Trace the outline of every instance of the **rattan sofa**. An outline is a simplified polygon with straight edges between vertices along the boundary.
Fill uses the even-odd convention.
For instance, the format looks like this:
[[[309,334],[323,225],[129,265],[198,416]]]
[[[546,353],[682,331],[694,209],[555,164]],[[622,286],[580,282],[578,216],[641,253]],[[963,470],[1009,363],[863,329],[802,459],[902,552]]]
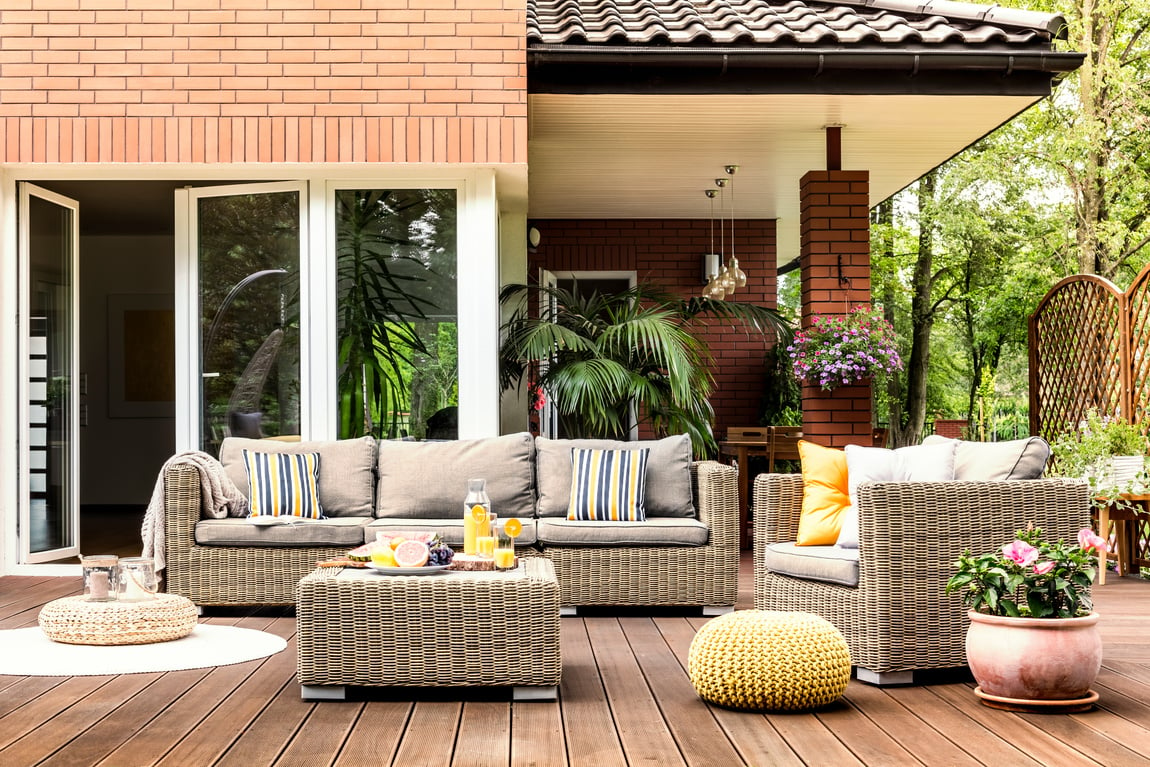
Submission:
[[[685,522],[703,528],[698,545],[661,545],[652,542],[651,533],[658,537],[658,520],[648,528],[620,529],[613,545],[549,541],[547,529],[562,531],[565,520],[524,520],[526,545],[516,549],[521,556],[544,556],[554,563],[564,609],[594,605],[701,606],[708,615],[732,610],[736,599],[739,552],[737,470],[715,462],[689,462],[689,457],[681,464],[690,477],[681,485],[691,496],[695,516]],[[440,520],[417,517],[379,517],[379,503],[373,517],[335,520],[343,525],[332,533],[358,536],[357,541],[338,544],[283,540],[294,529],[270,528],[281,540],[275,545],[212,541],[208,533],[222,528],[253,536],[266,534],[245,529],[241,520],[202,520],[200,514],[200,478],[195,468],[175,463],[165,473],[165,527],[168,591],[186,596],[198,605],[294,605],[296,583],[315,568],[316,561],[340,556],[359,543],[375,539],[377,530],[394,528],[433,529],[445,524],[442,533],[449,544],[462,527],[461,498],[453,498],[448,512],[459,519]],[[541,505],[534,478],[534,443],[527,439],[532,458],[526,463],[529,517]],[[291,526],[316,539],[322,537],[318,524]],[[611,537],[611,523],[589,523],[600,526],[594,533]],[[403,447],[413,451],[450,451],[450,447]],[[436,475],[449,475],[452,468],[436,463]],[[427,487],[429,495],[439,488]]]
[[[846,635],[858,679],[876,684],[911,684],[917,671],[965,666],[965,636],[968,618],[957,596],[945,594],[945,584],[953,573],[953,564],[964,550],[991,551],[1009,541],[1015,531],[1032,524],[1043,529],[1049,538],[1075,540],[1077,532],[1090,523],[1090,501],[1086,483],[1060,479],[982,482],[889,482],[861,484],[858,493],[860,526],[856,587],[772,573],[763,563],[768,545],[796,540],[803,492],[801,475],[760,474],[754,485],[754,602],[756,609],[810,611],[830,621]]]

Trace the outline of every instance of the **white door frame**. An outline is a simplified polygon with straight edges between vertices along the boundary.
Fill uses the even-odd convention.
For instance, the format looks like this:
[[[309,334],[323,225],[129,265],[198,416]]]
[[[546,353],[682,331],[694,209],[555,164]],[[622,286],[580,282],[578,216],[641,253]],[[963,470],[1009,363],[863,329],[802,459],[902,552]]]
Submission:
[[[29,183],[22,183],[18,189],[19,202],[18,289],[17,307],[18,315],[17,395],[18,442],[20,446],[18,460],[18,531],[14,538],[20,542],[15,561],[30,564],[37,564],[79,555],[80,549],[79,507],[79,385],[69,385],[69,409],[68,476],[63,480],[68,488],[68,519],[73,532],[73,544],[41,552],[31,553],[31,472],[30,457],[32,429],[29,396],[31,325],[29,294],[31,288],[29,220],[31,198],[36,197],[71,211],[70,264],[72,287],[70,301],[71,330],[70,375],[78,382],[79,353],[79,202]]]

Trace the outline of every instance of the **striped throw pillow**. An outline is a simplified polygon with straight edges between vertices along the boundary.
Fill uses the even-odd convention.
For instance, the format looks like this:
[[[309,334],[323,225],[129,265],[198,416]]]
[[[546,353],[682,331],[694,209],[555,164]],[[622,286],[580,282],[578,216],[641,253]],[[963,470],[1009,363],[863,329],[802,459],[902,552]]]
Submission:
[[[318,492],[319,453],[265,453],[243,450],[242,455],[248,476],[250,516],[289,516],[312,519],[324,518]]]
[[[649,449],[604,449],[572,448],[572,485],[567,519],[574,521],[646,521],[644,504],[646,471]]]

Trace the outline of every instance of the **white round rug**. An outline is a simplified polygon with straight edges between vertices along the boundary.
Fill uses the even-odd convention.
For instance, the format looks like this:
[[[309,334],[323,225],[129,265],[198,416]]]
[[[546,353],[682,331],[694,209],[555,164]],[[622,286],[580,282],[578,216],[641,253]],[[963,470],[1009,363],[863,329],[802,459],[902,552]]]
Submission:
[[[272,655],[285,649],[286,641],[279,636],[258,630],[199,623],[190,635],[176,640],[147,644],[103,646],[77,645],[55,642],[47,638],[38,626],[34,627],[0,631],[0,675],[21,676],[78,676],[162,672],[235,664]]]

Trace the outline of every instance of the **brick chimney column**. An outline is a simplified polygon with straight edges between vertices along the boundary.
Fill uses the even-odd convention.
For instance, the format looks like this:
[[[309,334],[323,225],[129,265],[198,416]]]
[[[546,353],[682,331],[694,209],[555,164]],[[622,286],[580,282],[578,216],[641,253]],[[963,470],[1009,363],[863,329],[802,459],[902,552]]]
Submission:
[[[858,305],[870,306],[871,296],[869,235],[869,171],[828,170],[807,172],[800,181],[800,264],[802,285],[801,306],[801,325],[808,327],[815,314],[844,314]],[[823,445],[839,447],[849,444],[871,445],[871,384],[867,381],[857,385],[843,386],[828,392],[815,385],[802,384],[803,431],[806,438]]]

